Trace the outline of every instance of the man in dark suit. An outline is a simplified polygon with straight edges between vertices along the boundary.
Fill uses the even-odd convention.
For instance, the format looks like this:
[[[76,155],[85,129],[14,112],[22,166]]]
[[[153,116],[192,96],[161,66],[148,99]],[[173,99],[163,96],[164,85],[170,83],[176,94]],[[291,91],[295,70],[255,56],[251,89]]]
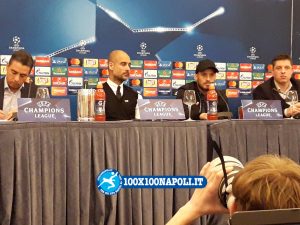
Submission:
[[[207,120],[207,108],[206,97],[210,84],[215,82],[216,78],[216,73],[219,72],[215,65],[214,61],[207,59],[199,62],[196,68],[195,75],[195,81],[182,86],[178,90],[177,95],[177,99],[183,99],[185,90],[195,90],[197,104],[191,106],[191,119],[196,120]],[[216,90],[218,95],[218,112],[229,112],[229,108],[227,102],[226,94],[222,91]],[[185,104],[184,107],[186,118],[188,118],[188,108]]]
[[[257,87],[253,91],[253,100],[280,100],[282,106],[283,112],[285,117],[290,117],[300,113],[300,103],[296,103],[294,107],[290,107],[285,101],[287,94],[290,90],[295,90],[300,97],[300,82],[296,80],[292,77],[293,73],[293,65],[291,57],[288,55],[278,55],[272,60],[273,72],[273,77],[263,83]]]
[[[9,62],[7,66],[7,73],[5,77],[0,80],[0,120],[11,120],[15,117],[17,110],[17,99],[22,98],[35,97],[36,91],[36,86],[30,82],[32,82],[29,75],[33,66],[33,60],[31,55],[24,51],[20,50],[15,52],[11,57]]]
[[[137,99],[140,98],[137,92],[132,89],[123,83],[129,78],[130,70],[131,63],[130,58],[127,53],[121,50],[114,50],[109,54],[108,63],[109,77],[107,81],[103,85],[104,90],[106,94],[106,103],[105,108],[106,116],[106,120],[110,121],[115,120],[130,120],[135,118],[136,111]]]

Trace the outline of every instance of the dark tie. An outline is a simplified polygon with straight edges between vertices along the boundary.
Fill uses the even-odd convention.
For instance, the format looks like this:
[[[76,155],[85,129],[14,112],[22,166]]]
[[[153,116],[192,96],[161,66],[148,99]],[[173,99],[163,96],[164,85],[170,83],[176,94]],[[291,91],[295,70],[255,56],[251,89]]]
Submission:
[[[120,90],[121,87],[119,85],[116,92],[116,97],[120,100],[122,98]]]

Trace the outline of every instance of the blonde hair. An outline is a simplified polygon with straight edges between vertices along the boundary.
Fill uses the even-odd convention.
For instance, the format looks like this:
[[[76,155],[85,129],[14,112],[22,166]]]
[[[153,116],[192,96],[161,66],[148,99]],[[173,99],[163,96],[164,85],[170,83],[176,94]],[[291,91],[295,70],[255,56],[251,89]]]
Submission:
[[[233,182],[233,195],[235,196],[238,210],[242,211],[275,209],[292,208],[300,208],[300,166],[296,163],[286,157],[282,157],[274,155],[263,155],[246,164],[245,168],[238,173]]]

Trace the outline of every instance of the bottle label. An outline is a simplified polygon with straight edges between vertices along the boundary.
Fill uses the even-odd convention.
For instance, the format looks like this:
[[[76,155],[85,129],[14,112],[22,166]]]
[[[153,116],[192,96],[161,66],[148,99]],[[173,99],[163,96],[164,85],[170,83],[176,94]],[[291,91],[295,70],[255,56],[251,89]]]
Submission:
[[[95,100],[95,115],[105,115],[105,100]]]
[[[210,114],[217,114],[217,101],[207,101],[207,113]]]

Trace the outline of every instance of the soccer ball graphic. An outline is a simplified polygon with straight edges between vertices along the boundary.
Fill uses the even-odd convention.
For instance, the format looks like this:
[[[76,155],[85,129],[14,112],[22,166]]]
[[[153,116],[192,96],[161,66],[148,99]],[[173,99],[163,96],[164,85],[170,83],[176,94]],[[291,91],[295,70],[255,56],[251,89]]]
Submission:
[[[16,36],[14,36],[13,38],[13,42],[16,46],[17,45],[20,43],[20,37]]]
[[[203,51],[203,46],[201,45],[197,45],[197,49],[199,52]]]

